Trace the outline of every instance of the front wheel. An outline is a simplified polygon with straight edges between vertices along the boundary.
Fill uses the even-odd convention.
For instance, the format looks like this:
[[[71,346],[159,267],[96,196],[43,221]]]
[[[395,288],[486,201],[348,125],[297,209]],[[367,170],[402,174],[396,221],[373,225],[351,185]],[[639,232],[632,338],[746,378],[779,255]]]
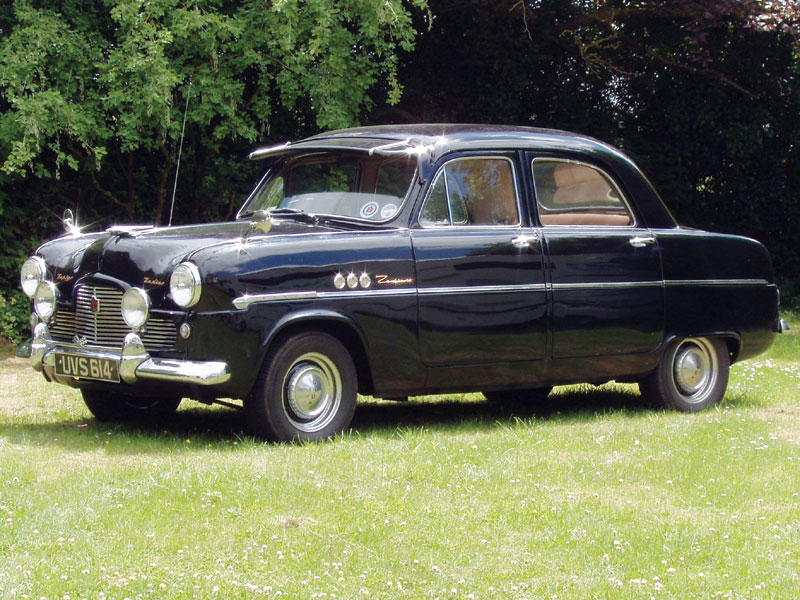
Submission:
[[[673,341],[669,344],[656,370],[639,384],[640,390],[644,396],[659,401],[669,408],[685,412],[698,412],[718,402],[723,398],[728,382],[730,359],[727,346],[723,340],[710,338],[687,338]]]
[[[325,439],[343,431],[351,421],[355,410],[357,395],[357,377],[352,358],[341,342],[329,334],[311,331],[295,334],[278,341],[266,357],[252,394],[245,404],[249,425],[256,434],[274,441],[311,441]]]
[[[86,406],[95,418],[101,421],[114,421],[128,418],[155,419],[163,418],[172,415],[177,409],[181,401],[180,397],[138,397],[104,392],[89,388],[83,388],[81,392]]]

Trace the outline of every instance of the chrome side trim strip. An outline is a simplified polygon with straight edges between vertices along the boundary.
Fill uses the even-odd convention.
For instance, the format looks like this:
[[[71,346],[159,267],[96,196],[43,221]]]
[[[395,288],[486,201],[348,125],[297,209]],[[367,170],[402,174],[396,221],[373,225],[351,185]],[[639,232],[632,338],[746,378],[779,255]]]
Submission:
[[[739,286],[768,285],[768,281],[764,279],[698,279],[694,280],[666,280],[665,283],[668,286]]]
[[[595,289],[635,288],[663,287],[664,282],[660,280],[655,281],[631,282],[606,282],[584,283],[556,283],[552,284],[552,289],[557,290]]]
[[[351,290],[324,292],[310,291],[279,293],[272,293],[245,295],[233,300],[234,306],[239,310],[246,310],[251,305],[257,303],[282,302],[317,299],[332,299],[355,298],[390,296],[399,296],[416,294],[416,288],[402,288],[398,289],[372,290]]]
[[[318,292],[317,297],[324,299],[336,299],[347,298],[370,297],[393,296],[413,295],[417,292],[416,288],[401,288],[397,289],[367,290],[353,290],[330,292]]]
[[[307,291],[245,295],[233,300],[234,306],[239,310],[245,310],[254,303],[285,302],[318,299],[336,299],[410,295],[417,294],[422,296],[435,295],[488,293],[504,293],[542,291],[547,289],[560,290],[643,288],[691,286],[741,286],[768,285],[768,281],[761,279],[710,279],[706,280],[671,280],[663,281],[572,283],[556,283],[551,286],[544,284],[492,285],[453,287],[407,288],[374,290],[350,290],[325,292]]]
[[[244,310],[254,303],[265,302],[285,302],[297,300],[315,299],[318,298],[318,293],[313,291],[307,292],[300,292],[278,293],[246,295],[240,297],[233,300],[234,306],[240,310]]]
[[[256,303],[283,302],[317,299],[352,299],[369,297],[400,296],[417,294],[424,295],[466,294],[473,293],[505,293],[525,291],[545,291],[546,287],[544,283],[538,284],[450,287],[422,288],[409,288],[370,290],[350,290],[323,292],[311,291],[245,295],[233,300],[234,306],[240,310],[246,310],[251,305]]]
[[[630,282],[607,282],[585,283],[556,283],[551,286],[555,290],[596,289],[631,288],[642,288],[667,286],[671,287],[692,286],[743,286],[766,285],[770,282],[762,279],[700,279],[696,280],[678,280]]]
[[[436,295],[459,294],[482,293],[505,293],[525,291],[546,291],[546,284],[520,284],[518,285],[496,285],[476,286],[452,287],[420,288],[419,295]]]

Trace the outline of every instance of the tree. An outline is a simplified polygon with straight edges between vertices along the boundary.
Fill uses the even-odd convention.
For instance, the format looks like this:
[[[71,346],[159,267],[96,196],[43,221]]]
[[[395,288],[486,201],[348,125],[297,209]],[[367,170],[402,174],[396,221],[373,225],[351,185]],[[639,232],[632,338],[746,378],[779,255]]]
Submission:
[[[800,252],[793,233],[800,228],[800,145],[800,4],[794,1],[716,0],[508,0],[488,3],[481,0],[430,0],[431,25],[428,31],[422,14],[418,18],[421,33],[414,53],[405,58],[399,73],[407,92],[395,108],[378,107],[371,116],[378,122],[411,120],[513,123],[580,131],[620,146],[642,166],[682,224],[754,236],[770,248],[785,300],[793,295],[800,306]]]
[[[412,50],[415,35],[409,7],[423,7],[425,0],[412,0],[408,6],[401,0],[147,0],[18,0],[0,12],[0,165],[6,176],[67,179],[83,212],[112,214],[116,218],[163,222],[186,108],[185,160],[191,163],[191,185],[181,189],[190,195],[189,219],[198,220],[203,212],[230,212],[223,190],[239,157],[230,153],[257,140],[289,132],[354,125],[372,101],[367,92],[381,82],[387,82],[388,102],[396,102],[402,90],[396,78],[397,52]]]

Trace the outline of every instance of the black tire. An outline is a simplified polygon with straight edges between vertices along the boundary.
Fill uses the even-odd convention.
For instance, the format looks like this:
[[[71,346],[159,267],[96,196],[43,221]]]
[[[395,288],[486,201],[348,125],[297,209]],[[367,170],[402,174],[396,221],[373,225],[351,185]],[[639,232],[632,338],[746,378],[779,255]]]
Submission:
[[[532,403],[537,403],[545,401],[552,390],[552,385],[546,387],[521,390],[491,391],[482,392],[484,396],[489,402],[496,403],[513,403],[517,404]]]
[[[278,339],[267,355],[251,395],[244,404],[249,427],[257,435],[273,441],[313,441],[326,439],[343,431],[351,422],[357,402],[357,377],[352,358],[341,342],[331,335],[321,332],[308,331]]]
[[[728,348],[724,341],[716,338],[686,338],[672,341],[664,353],[657,369],[650,375],[639,383],[641,393],[650,400],[659,402],[667,408],[685,412],[699,412],[721,401],[726,391],[729,373],[730,359]]]
[[[84,387],[81,391],[86,406],[95,418],[101,421],[117,421],[129,418],[154,420],[172,415],[177,410],[182,398],[168,397],[137,397],[105,392]]]

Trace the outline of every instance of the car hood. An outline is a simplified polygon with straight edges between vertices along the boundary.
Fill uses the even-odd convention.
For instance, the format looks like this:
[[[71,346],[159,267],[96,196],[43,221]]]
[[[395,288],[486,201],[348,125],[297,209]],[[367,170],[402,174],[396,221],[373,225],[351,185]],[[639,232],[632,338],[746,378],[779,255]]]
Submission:
[[[332,228],[289,221],[274,221],[271,230],[267,233],[252,229],[249,221],[236,221],[224,223],[163,228],[143,227],[112,228],[104,232],[65,236],[42,245],[37,252],[55,272],[54,276],[58,284],[71,286],[85,277],[98,275],[125,284],[144,287],[148,289],[167,287],[170,271],[180,262],[190,259],[194,253],[218,244],[227,244],[241,240],[246,234],[248,240],[280,235],[284,236],[312,232],[321,233],[330,232]]]

